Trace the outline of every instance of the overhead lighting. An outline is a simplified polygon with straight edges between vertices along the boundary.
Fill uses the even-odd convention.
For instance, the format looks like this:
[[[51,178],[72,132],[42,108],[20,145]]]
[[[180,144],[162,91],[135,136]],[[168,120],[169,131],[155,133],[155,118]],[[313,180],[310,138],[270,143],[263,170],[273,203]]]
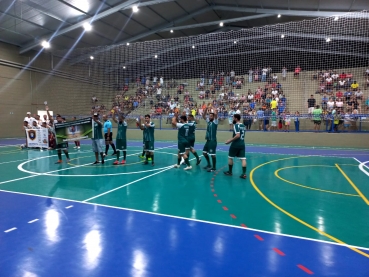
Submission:
[[[173,33],[173,30],[170,30],[171,33]]]
[[[123,66],[123,69],[126,69],[126,66]]]
[[[48,41],[44,40],[44,42],[43,40],[41,44],[42,46],[42,47],[46,49],[49,48],[50,48],[50,43]]]
[[[330,42],[332,40],[330,38],[326,38],[326,42]]]
[[[87,30],[87,32],[92,30],[92,28],[91,24],[87,23],[84,23],[83,26],[85,30],[86,32]]]
[[[234,44],[237,44],[237,41],[234,41]]]
[[[90,59],[93,60],[95,58],[92,56],[90,56]]]
[[[219,25],[222,27],[224,25],[223,21],[222,23],[221,21]]]
[[[283,34],[282,33],[281,38],[285,38],[285,35]]]
[[[158,56],[156,55],[153,57],[158,58]]]
[[[126,45],[129,46],[130,44],[128,41]]]
[[[277,17],[280,18],[281,16],[281,14],[278,14]]]
[[[194,50],[195,46],[195,45],[193,45],[192,47]]]
[[[132,11],[135,13],[139,11],[138,7],[136,6],[138,5],[134,5],[132,8]]]
[[[334,21],[338,21],[339,17],[337,16],[335,16],[334,19]]]

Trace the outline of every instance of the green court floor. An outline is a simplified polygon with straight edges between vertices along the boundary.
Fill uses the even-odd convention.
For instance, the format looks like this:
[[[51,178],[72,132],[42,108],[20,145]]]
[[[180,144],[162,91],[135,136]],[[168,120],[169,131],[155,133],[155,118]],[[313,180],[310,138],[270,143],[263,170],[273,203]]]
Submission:
[[[230,178],[221,172],[227,169],[227,147],[220,147],[217,157],[219,171],[214,174],[201,169],[205,164],[204,158],[201,166],[195,166],[192,160],[193,169],[189,171],[171,168],[176,162],[176,143],[168,143],[159,147],[155,154],[155,166],[144,165],[137,156],[141,149],[138,145],[130,148],[126,166],[112,166],[113,157],[103,165],[91,166],[94,159],[89,146],[82,146],[82,151],[71,151],[71,164],[55,165],[56,153],[40,152],[35,150],[21,151],[14,147],[0,149],[0,190],[19,192],[101,204],[225,224],[241,226],[272,232],[369,248],[369,201],[369,185],[368,178],[358,167],[358,162],[350,157],[310,156],[285,154],[247,153],[248,180],[240,180],[241,168],[238,160],[234,167],[234,175]]]

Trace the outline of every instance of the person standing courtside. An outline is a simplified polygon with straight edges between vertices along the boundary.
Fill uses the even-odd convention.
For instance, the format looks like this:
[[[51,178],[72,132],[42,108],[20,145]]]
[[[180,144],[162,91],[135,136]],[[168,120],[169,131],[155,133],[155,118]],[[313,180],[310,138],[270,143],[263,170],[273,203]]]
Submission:
[[[233,168],[234,158],[238,158],[241,159],[242,165],[242,173],[240,177],[240,178],[245,179],[246,179],[246,169],[247,163],[246,165],[245,147],[244,136],[245,138],[246,129],[244,124],[240,123],[241,118],[239,114],[235,114],[233,120],[234,129],[233,130],[233,138],[228,140],[224,143],[229,144],[231,143],[229,150],[228,161],[229,170],[223,173],[226,175],[231,176],[232,176],[232,172]]]
[[[118,126],[117,128],[116,145],[117,158],[115,162],[112,164],[117,165],[119,164],[120,151],[122,150],[123,152],[123,159],[121,163],[122,164],[126,164],[127,142],[126,134],[127,130],[127,123],[125,120],[125,116],[119,113],[118,120],[114,117],[113,118],[114,122],[116,122]]]
[[[112,135],[113,137],[112,128],[112,124],[110,120],[108,119],[107,115],[103,115],[104,127],[105,148],[105,155],[109,154],[108,153],[109,147],[110,144],[112,146],[113,150],[114,151],[112,155],[116,155],[116,149],[113,140]]]
[[[147,165],[150,158],[152,162],[152,166],[154,166],[154,136],[155,124],[151,121],[151,117],[147,114],[144,118],[141,116],[139,121],[140,129],[143,130],[143,134],[145,147],[146,157],[144,164]],[[144,123],[141,123],[143,119],[144,119]]]
[[[104,156],[103,149],[104,141],[103,137],[102,132],[103,123],[99,120],[98,115],[99,114],[95,113],[93,115],[93,123],[92,121],[93,128],[92,147],[93,151],[95,154],[95,159],[94,165],[100,163],[99,158],[99,153],[102,159],[101,163],[104,164]]]
[[[207,113],[209,109],[205,109],[203,116],[207,123],[206,140],[206,142],[203,149],[203,154],[207,162],[207,166],[203,168],[210,172],[212,172],[216,170],[216,158],[217,136],[218,118],[217,111],[215,110],[214,109],[214,113],[209,113],[209,118],[206,118]],[[213,165],[211,167],[209,155],[210,156],[211,156]]]
[[[181,159],[183,158],[187,167],[183,170],[188,170],[192,169],[192,166],[190,165],[188,155],[189,155],[190,145],[188,140],[189,130],[190,132],[190,127],[187,123],[187,119],[186,115],[182,115],[181,117],[180,115],[180,122],[178,122],[176,117],[173,118],[173,122],[172,124],[178,128],[178,160],[177,164],[174,165],[174,168],[179,168],[180,166]]]

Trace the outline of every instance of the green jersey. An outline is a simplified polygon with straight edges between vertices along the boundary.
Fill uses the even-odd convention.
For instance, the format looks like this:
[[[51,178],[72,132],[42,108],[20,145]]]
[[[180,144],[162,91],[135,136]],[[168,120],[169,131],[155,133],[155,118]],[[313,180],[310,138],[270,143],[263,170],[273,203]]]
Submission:
[[[313,120],[318,121],[322,120],[321,119],[322,111],[321,109],[314,109],[313,112]]]
[[[155,124],[152,122],[149,123],[150,127],[147,127],[146,124],[143,124],[144,129],[143,132],[143,140],[146,142],[151,141],[149,142],[154,142],[154,134]]]
[[[211,121],[208,119],[207,120],[207,128],[205,140],[215,141],[217,140],[216,135],[217,135],[218,119],[213,119],[215,120]]]
[[[241,123],[236,123],[238,124],[234,124],[233,135],[234,138],[237,134],[240,134],[240,137],[237,139],[233,141],[232,140],[231,147],[239,148],[243,148],[245,146],[245,142],[244,140],[246,129],[245,125]]]
[[[271,119],[272,121],[276,121],[276,112],[274,111],[272,111],[271,115]]]
[[[101,124],[96,123],[98,122],[93,121],[92,120],[93,130],[93,139],[103,139],[103,136],[102,131],[103,125]]]
[[[196,125],[197,124],[196,121],[188,121],[189,128],[189,132],[188,137],[190,139],[195,139],[195,135]]]
[[[178,142],[181,143],[186,143],[188,142],[188,138],[190,130],[190,126],[186,123],[177,123],[178,133]]]
[[[120,120],[118,123],[117,134],[116,139],[119,139],[126,140],[127,123],[126,121],[121,122]]]

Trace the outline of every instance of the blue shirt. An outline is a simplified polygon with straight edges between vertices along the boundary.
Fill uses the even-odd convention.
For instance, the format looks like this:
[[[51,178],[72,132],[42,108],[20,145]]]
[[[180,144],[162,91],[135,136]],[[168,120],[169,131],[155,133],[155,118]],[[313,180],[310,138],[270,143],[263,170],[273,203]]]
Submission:
[[[257,116],[260,120],[261,117],[262,119],[264,115],[264,111],[262,110],[258,110],[257,112]]]
[[[251,102],[250,104],[250,108],[253,109],[255,108],[255,102]]]
[[[104,124],[104,134],[108,133],[108,128],[110,128],[110,132],[112,132],[112,124],[108,119]]]

